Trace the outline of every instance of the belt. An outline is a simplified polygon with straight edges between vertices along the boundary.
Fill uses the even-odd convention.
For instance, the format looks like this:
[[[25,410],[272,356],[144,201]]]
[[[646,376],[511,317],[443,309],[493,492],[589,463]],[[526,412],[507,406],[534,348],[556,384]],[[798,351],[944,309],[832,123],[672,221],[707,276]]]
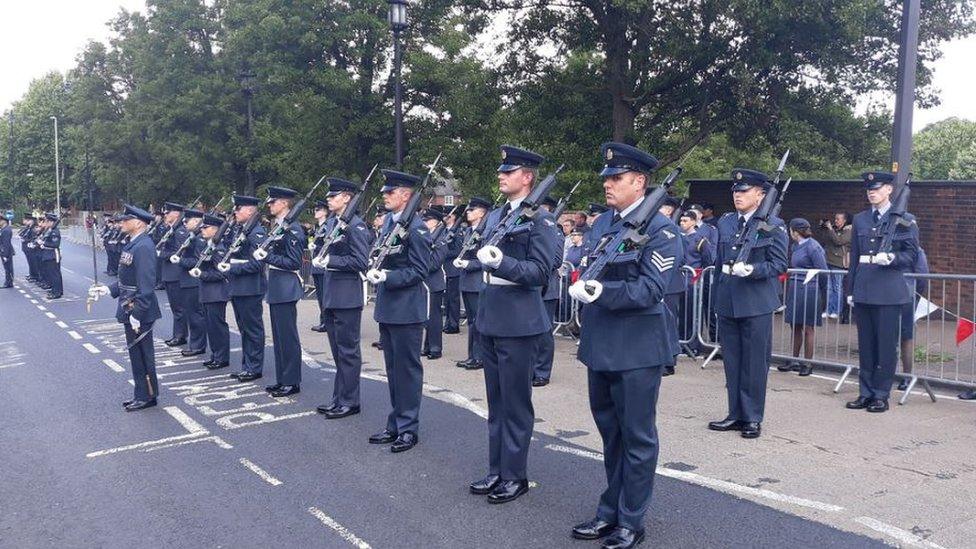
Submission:
[[[248,261],[250,260],[242,259],[232,259],[234,258],[230,259],[230,264],[242,264],[250,262]]]
[[[283,269],[272,265],[268,265],[269,269],[279,271],[290,273],[292,273],[298,275],[301,273],[297,270],[293,270]]]
[[[859,263],[864,264],[869,264],[873,262],[873,255],[862,255],[860,256],[859,257]]]
[[[485,282],[490,285],[507,286],[514,286],[518,285],[518,284],[509,280],[489,274],[490,273],[485,273]]]
[[[135,286],[131,286],[119,284],[118,286],[120,290],[131,291],[136,291],[139,289]]]
[[[731,266],[728,264],[723,264],[722,267],[722,273],[727,275],[731,275],[732,273]]]

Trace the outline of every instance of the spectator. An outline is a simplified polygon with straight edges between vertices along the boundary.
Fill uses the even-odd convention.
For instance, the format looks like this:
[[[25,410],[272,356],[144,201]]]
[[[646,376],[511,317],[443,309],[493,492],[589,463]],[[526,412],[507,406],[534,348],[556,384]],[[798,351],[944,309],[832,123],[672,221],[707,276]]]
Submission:
[[[574,228],[580,229],[581,233],[585,233],[591,228],[587,223],[588,218],[586,212],[577,212],[574,217]]]
[[[700,204],[702,216],[701,221],[706,224],[710,225],[717,228],[718,218],[714,214],[714,205],[709,202],[703,202]]]
[[[849,258],[852,230],[847,213],[840,212],[834,214],[832,222],[824,219],[820,223],[820,241],[826,254],[827,264],[830,270],[845,271],[849,268]],[[843,305],[844,274],[839,273],[827,275],[826,309],[823,314],[824,318],[838,319],[842,311]]]
[[[583,245],[583,233],[578,229],[573,229],[569,237],[570,241],[570,245],[566,250],[565,257],[565,261],[571,263],[574,270],[580,269],[580,267],[586,251]]]
[[[815,327],[821,325],[822,321],[819,312],[819,294],[817,278],[807,281],[807,272],[789,273],[786,294],[786,307],[784,317],[785,322],[793,327],[793,356],[798,357],[802,346],[804,352],[804,357],[808,360],[813,359]],[[827,266],[824,250],[818,242],[812,238],[812,230],[809,222],[802,218],[795,218],[789,222],[789,232],[793,245],[790,263],[790,269],[811,269],[826,270]],[[801,364],[795,361],[776,367],[780,371],[798,371],[800,376],[810,376],[814,367],[809,362]]]

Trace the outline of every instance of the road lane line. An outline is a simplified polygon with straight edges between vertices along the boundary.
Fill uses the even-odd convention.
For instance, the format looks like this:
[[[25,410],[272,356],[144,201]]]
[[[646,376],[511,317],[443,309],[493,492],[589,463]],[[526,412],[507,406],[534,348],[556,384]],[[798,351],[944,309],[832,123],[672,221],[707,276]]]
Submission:
[[[57,318],[56,315],[50,312],[45,312],[45,315],[49,318],[53,319]]]
[[[115,361],[111,359],[103,359],[103,363],[111,369],[116,372],[125,372],[125,368],[120,365]]]
[[[208,433],[205,432],[201,433],[191,433],[149,441],[103,450],[87,453],[86,457],[91,458],[103,456],[130,450],[141,449],[176,441],[199,437],[206,435]]]
[[[37,308],[42,311],[46,311],[47,309],[47,308],[41,305],[37,305]]]
[[[260,467],[246,458],[241,457],[239,461],[242,465],[260,477],[264,481],[273,486],[278,486],[284,483],[276,478]]]
[[[153,451],[185,445],[194,444],[201,442],[214,442],[219,448],[226,449],[232,449],[234,447],[218,436],[206,436],[204,437],[191,439],[147,448],[148,449],[142,450],[147,453]]]
[[[65,322],[58,320],[60,321],[56,321],[56,325],[61,328],[64,329],[68,329],[69,327]]]
[[[74,339],[76,340],[80,340],[83,338],[82,337],[77,331],[71,330],[72,331],[68,331],[68,335]]]
[[[179,408],[175,406],[168,406],[163,409],[166,412],[179,422],[189,433],[196,434],[207,434],[208,432],[203,426],[194,420]]]
[[[370,545],[358,537],[350,531],[316,507],[313,506],[308,508],[308,512],[315,517],[325,525],[332,529],[353,546],[359,549],[371,549]]]
[[[945,549],[944,547],[924,539],[910,532],[877,520],[870,517],[862,516],[855,519],[856,522],[866,527],[896,539],[903,544],[913,547],[920,547],[930,549]]]
[[[666,468],[658,467],[656,471],[659,475],[684,481],[735,495],[747,495],[828,512],[836,512],[843,511],[844,507],[827,503],[791,496],[768,490],[749,487],[722,480],[714,479],[694,473]],[[599,461],[604,461],[601,453],[555,444],[547,444],[544,448]]]
[[[90,343],[84,343],[83,346],[85,348],[91,353],[94,354],[99,354],[102,352],[96,347]]]

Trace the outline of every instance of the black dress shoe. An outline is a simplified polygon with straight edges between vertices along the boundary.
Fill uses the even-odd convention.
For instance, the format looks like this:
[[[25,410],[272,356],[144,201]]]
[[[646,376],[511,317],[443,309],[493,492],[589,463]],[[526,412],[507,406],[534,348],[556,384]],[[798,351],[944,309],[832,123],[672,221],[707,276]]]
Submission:
[[[469,490],[472,494],[479,495],[487,495],[495,489],[501,481],[500,475],[489,474],[484,478],[474,482],[469,485]]]
[[[644,530],[635,531],[627,528],[619,527],[608,537],[602,542],[602,548],[607,549],[630,549],[635,547],[643,542],[645,535]]]
[[[537,377],[532,379],[532,386],[535,387],[541,387],[545,386],[549,384],[549,379],[541,378]]]
[[[729,431],[740,430],[744,424],[744,422],[730,418],[726,418],[726,419],[719,421],[708,422],[708,429],[716,431]]]
[[[391,443],[397,439],[397,434],[385,429],[381,432],[373,435],[369,437],[368,442],[371,444],[387,444]]]
[[[50,293],[45,297],[49,300],[53,300],[61,298],[63,294],[54,294]]]
[[[972,389],[961,393],[958,396],[959,399],[968,400],[976,400],[976,389]]]
[[[173,338],[164,342],[166,345],[172,347],[178,346],[185,345],[187,342],[186,338]]]
[[[484,365],[481,361],[473,361],[463,367],[467,370],[478,370],[483,369]]]
[[[277,398],[288,396],[295,394],[300,393],[300,385],[282,385],[277,389],[270,392],[270,396]]]
[[[391,446],[390,450],[394,453],[400,453],[412,449],[418,442],[418,438],[416,434],[412,432],[404,432],[398,436]]]
[[[348,406],[340,405],[329,411],[324,412],[325,418],[328,419],[339,419],[358,414],[360,413],[360,406]]]
[[[201,355],[207,351],[205,349],[195,350],[187,349],[180,352],[183,357],[189,357]]]
[[[338,405],[334,403],[331,403],[327,405],[321,405],[316,408],[317,413],[325,414],[329,412],[338,407]]]
[[[752,439],[760,437],[761,431],[761,424],[757,422],[747,422],[742,425],[741,434],[742,438]]]
[[[813,365],[809,364],[802,364],[799,366],[798,375],[804,377],[811,375],[814,369]]]
[[[848,409],[864,409],[868,407],[870,400],[866,397],[860,396],[853,401],[847,402],[845,406]]]
[[[269,385],[264,387],[264,390],[269,393],[273,391],[275,391],[281,388],[281,384],[275,383],[277,384]]]
[[[204,365],[207,369],[214,370],[224,368],[229,366],[229,362],[213,362],[213,361],[208,364],[206,362]],[[239,379],[239,377],[236,378]]]
[[[900,379],[897,388],[897,390],[902,391],[907,391],[909,383],[907,379]]]
[[[668,365],[664,367],[664,372],[663,370],[662,375],[663,377],[670,376],[675,374],[675,367],[672,365]]]
[[[576,539],[587,540],[593,540],[602,538],[610,534],[616,529],[616,525],[610,523],[598,518],[595,518],[591,520],[574,526],[572,530],[572,537]]]
[[[327,331],[325,330],[327,330],[325,325],[318,325],[316,326],[311,327],[311,331],[322,333]]]
[[[794,369],[794,367],[793,369],[795,363],[791,362],[787,363],[781,364],[776,367],[777,370],[781,372],[788,372]]]
[[[262,373],[242,372],[237,377],[238,381],[243,382],[248,382],[256,380],[262,378]]]
[[[130,412],[144,409],[156,406],[158,401],[155,399],[151,399],[147,401],[134,400],[125,406],[125,411]]]
[[[427,357],[429,355],[429,351],[425,350],[422,350],[421,352],[421,356],[423,357]]]
[[[867,407],[867,411],[873,413],[880,413],[888,411],[889,408],[888,401],[883,399],[874,399],[870,401]]]
[[[470,364],[474,362],[474,360],[469,358],[464,360],[458,361],[456,362],[456,366],[460,368],[465,368]]]
[[[514,481],[509,481],[503,480],[488,494],[487,499],[489,503],[496,504],[506,503],[516,499],[528,491],[528,481],[525,479]]]
[[[438,352],[431,352],[426,355],[429,360],[437,360],[443,357],[442,353]]]
[[[122,404],[123,408],[124,408],[130,405],[135,401],[133,400],[126,400],[125,402],[124,400]]]
[[[457,334],[461,331],[457,328],[446,328],[441,331],[445,334]]]
[[[371,343],[371,346],[377,349],[382,349],[382,344],[378,341]]]

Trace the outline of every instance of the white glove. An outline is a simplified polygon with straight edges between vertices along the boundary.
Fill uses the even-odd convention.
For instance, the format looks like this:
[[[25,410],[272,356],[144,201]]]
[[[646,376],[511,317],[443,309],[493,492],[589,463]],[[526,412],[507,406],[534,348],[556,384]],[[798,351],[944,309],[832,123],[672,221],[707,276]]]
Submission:
[[[366,273],[366,277],[368,281],[375,285],[379,284],[387,280],[387,270],[371,269]]]
[[[325,269],[323,268],[327,268],[330,258],[329,254],[321,258],[315,258],[312,262],[315,267]]]
[[[106,296],[110,294],[110,289],[105,285],[100,284],[98,285],[94,285],[88,289],[88,294],[92,299],[97,299],[102,296]]]
[[[846,300],[847,304],[851,307],[854,307],[854,302],[853,297],[852,295],[848,295],[846,298]]]
[[[602,284],[594,279],[589,281],[578,281],[571,286],[569,290],[570,296],[583,303],[588,304],[595,302],[602,294],[603,288]]]
[[[452,261],[454,267],[455,267],[459,269],[466,269],[468,266],[470,262],[467,260],[457,258]]]
[[[308,244],[307,248],[310,252],[314,252],[315,250],[315,244],[316,243],[312,242]]]
[[[169,261],[169,262],[173,264],[177,264],[180,262],[180,258],[176,255],[175,254],[170,256]]]
[[[134,316],[130,314],[130,319],[129,317],[130,324],[132,328],[135,332],[139,332],[141,327],[141,322]]]
[[[733,265],[731,272],[735,276],[743,277],[747,277],[752,274],[754,270],[754,266],[743,262],[738,262]]]
[[[872,258],[872,263],[883,266],[887,266],[892,264],[894,260],[894,253],[877,253]]]
[[[486,246],[478,250],[477,255],[478,260],[484,265],[493,269],[498,267],[501,263],[504,256],[501,250],[495,246]]]

